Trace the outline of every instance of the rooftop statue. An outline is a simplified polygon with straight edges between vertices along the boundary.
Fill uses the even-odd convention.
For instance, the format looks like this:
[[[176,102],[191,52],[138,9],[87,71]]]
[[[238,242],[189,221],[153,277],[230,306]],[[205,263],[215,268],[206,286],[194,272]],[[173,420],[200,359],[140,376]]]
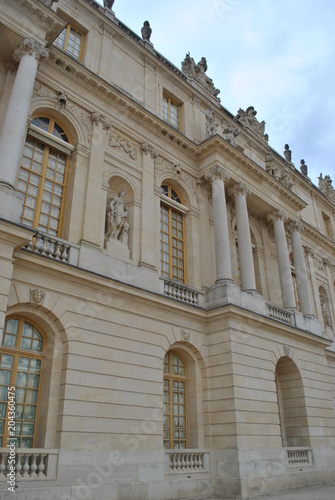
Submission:
[[[109,9],[111,10],[113,6],[115,0],[104,0],[104,7],[105,9]]]
[[[301,159],[300,164],[300,170],[303,175],[307,177],[308,175],[308,168],[305,162],[305,160]]]
[[[145,21],[141,30],[142,38],[144,40],[150,41],[150,37],[151,37],[152,30],[148,21]]]
[[[243,109],[239,108],[238,112],[235,118],[238,121],[255,132],[257,134],[262,136],[265,140],[269,140],[267,134],[264,134],[265,130],[265,121],[259,122],[256,116],[257,112],[253,106],[249,106],[245,112]]]
[[[189,77],[194,79],[214,96],[217,97],[220,92],[220,90],[214,87],[213,80],[209,78],[206,74],[207,68],[207,61],[205,57],[202,57],[198,64],[195,64],[194,59],[190,57],[190,53],[188,52],[185,57],[184,61],[181,63],[182,71]]]
[[[319,181],[318,186],[319,188],[324,194],[329,195],[333,195],[334,193],[334,189],[332,186],[332,181],[329,175],[325,175],[324,179],[322,173],[320,173],[320,175],[318,178]]]
[[[285,147],[283,154],[287,162],[291,163],[292,161],[292,153],[290,149],[289,150],[289,145],[287,144],[285,144],[284,149]]]

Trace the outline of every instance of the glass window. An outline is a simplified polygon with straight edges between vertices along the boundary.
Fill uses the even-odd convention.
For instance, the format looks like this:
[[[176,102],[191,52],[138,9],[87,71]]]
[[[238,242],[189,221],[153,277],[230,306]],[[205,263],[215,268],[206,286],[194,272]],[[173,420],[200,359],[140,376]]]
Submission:
[[[164,363],[164,434],[164,449],[184,449],[188,447],[187,422],[187,386],[186,367],[184,362],[180,356],[173,351],[169,351],[165,356]]]
[[[161,271],[163,278],[173,280],[182,283],[186,283],[186,264],[185,241],[185,218],[183,213],[181,213],[176,209],[162,202],[160,216],[161,220],[160,235],[160,249]],[[162,194],[174,201],[181,204],[181,199],[174,189],[167,185],[162,185]]]
[[[163,97],[163,118],[166,122],[170,123],[173,127],[179,130],[180,128],[180,110],[181,106],[170,98],[165,95]]]
[[[11,318],[6,320],[0,353],[0,447],[7,446],[8,432],[13,431],[9,438],[16,439],[16,447],[27,448],[33,448],[36,436],[37,419],[39,398],[39,392],[41,385],[41,374],[43,359],[43,353],[45,349],[45,339],[35,324],[22,318]],[[15,430],[8,425],[9,415],[7,409],[7,403],[15,393]],[[7,389],[15,387],[15,391]]]
[[[53,44],[58,47],[67,52],[68,54],[77,59],[80,60],[81,56],[83,36],[81,33],[70,25],[68,25],[59,35],[54,41]]]
[[[18,179],[17,188],[24,196],[21,215],[21,223],[25,225],[39,230],[54,236],[60,236],[61,231],[62,213],[65,197],[69,157],[64,153],[57,150],[57,144],[54,148],[35,139],[28,136],[25,145]],[[68,143],[69,141],[65,132],[59,124],[55,123],[54,118],[38,117],[33,120],[32,124],[60,139]]]

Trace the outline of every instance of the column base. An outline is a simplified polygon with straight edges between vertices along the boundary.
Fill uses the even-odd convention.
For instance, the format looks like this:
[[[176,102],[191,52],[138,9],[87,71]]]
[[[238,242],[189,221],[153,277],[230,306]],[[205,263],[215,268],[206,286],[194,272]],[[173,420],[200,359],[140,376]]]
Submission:
[[[20,216],[22,208],[23,199],[23,195],[8,185],[0,182],[0,218],[16,223],[20,223]]]
[[[246,291],[241,290],[234,282],[226,280],[218,281],[205,292],[205,308],[210,309],[231,304],[257,313],[262,315],[266,315],[266,306],[264,297],[254,290]]]

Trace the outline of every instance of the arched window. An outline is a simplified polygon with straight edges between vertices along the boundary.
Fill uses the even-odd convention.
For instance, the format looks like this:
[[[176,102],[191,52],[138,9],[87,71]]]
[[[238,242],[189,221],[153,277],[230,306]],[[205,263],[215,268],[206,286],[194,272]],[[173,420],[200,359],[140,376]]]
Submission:
[[[161,232],[160,251],[161,269],[162,277],[168,279],[182,283],[186,283],[186,266],[185,231],[185,214],[188,211],[183,206],[180,198],[176,191],[169,185],[162,185],[161,210]]]
[[[39,392],[41,385],[41,374],[45,348],[45,339],[35,324],[23,318],[12,317],[6,320],[1,346],[0,357],[0,447],[6,446],[8,438],[16,438],[16,447],[29,448],[34,447],[37,434],[37,420],[39,400]],[[15,429],[14,435],[7,433],[13,429],[8,424],[8,418],[7,405],[15,391]],[[7,389],[15,387],[14,391]]]
[[[164,364],[164,449],[184,449],[188,447],[187,418],[187,380],[186,365],[180,356],[175,351],[170,351],[165,355]]]
[[[62,222],[68,173],[69,159],[71,148],[67,134],[60,125],[56,123],[54,119],[40,116],[32,121],[29,128],[24,150],[18,179],[17,188],[24,196],[21,217],[21,223],[54,236],[61,236]]]

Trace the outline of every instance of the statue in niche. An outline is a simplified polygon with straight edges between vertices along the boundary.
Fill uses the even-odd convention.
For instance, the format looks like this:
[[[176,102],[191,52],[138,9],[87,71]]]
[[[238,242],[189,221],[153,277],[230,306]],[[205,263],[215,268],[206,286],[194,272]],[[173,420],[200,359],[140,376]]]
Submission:
[[[256,116],[257,112],[253,106],[249,106],[245,112],[243,109],[239,108],[238,112],[235,119],[241,123],[245,126],[249,128],[259,135],[263,136],[267,141],[268,139],[267,134],[264,134],[265,130],[265,121],[259,122]]]
[[[115,0],[104,0],[104,8],[106,9],[110,9],[111,11]]]
[[[141,29],[142,39],[145,40],[150,41],[150,37],[151,37],[152,30],[148,21],[145,21],[142,28]]]
[[[129,225],[127,221],[128,212],[124,200],[126,194],[126,190],[121,190],[118,195],[113,197],[107,204],[106,226],[106,230],[105,239],[108,241],[112,239],[118,240],[125,245],[128,245],[128,237]]]
[[[328,302],[328,298],[326,294],[320,294],[320,300],[322,313],[324,325],[326,327],[332,327],[331,319],[329,309]]]
[[[188,52],[185,57],[184,61],[181,63],[182,71],[189,77],[194,79],[214,96],[217,97],[220,92],[220,90],[215,87],[212,80],[206,75],[207,67],[207,61],[205,57],[202,57],[198,64],[195,64],[194,59],[190,57],[190,53]]]

